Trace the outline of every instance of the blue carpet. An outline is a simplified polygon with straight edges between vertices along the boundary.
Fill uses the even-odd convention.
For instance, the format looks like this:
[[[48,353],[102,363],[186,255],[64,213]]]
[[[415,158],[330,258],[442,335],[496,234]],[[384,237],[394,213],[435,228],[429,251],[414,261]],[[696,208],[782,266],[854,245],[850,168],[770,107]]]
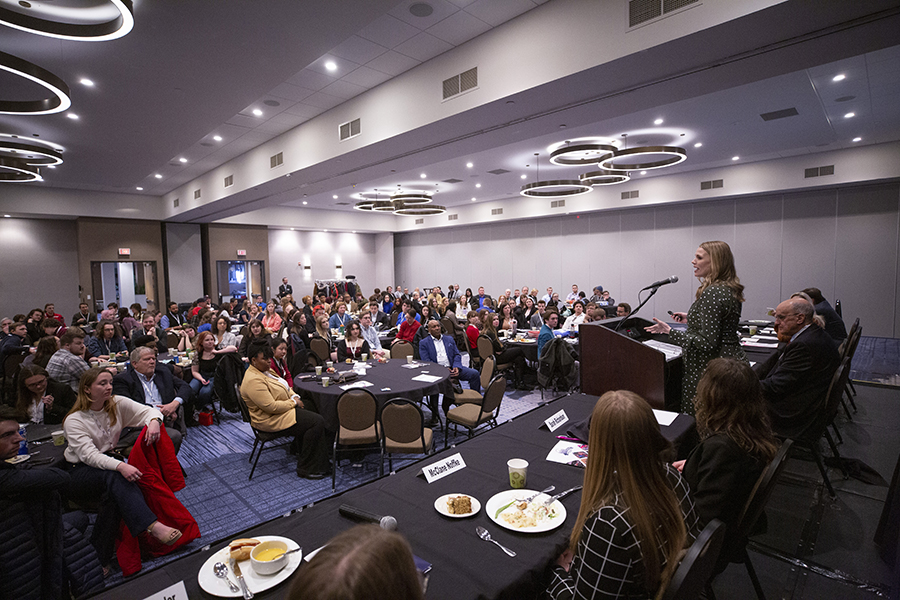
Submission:
[[[900,339],[862,336],[860,340],[851,367],[851,380],[893,387],[900,387]]]

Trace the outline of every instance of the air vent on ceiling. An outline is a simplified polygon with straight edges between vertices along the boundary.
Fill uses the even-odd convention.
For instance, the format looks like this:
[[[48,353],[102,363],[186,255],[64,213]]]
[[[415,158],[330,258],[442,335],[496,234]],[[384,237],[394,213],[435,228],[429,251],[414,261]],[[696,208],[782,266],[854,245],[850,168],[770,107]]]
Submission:
[[[828,165],[830,166],[825,166],[805,169],[804,176],[806,178],[811,178],[815,177],[824,176],[834,175],[834,165]]]
[[[790,117],[799,115],[797,109],[793,107],[789,108],[760,114],[760,117],[765,121],[770,121]]]
[[[234,175],[230,175],[224,178],[224,187],[231,187],[234,183]]]
[[[720,179],[718,180],[702,181],[700,184],[700,190],[707,190],[721,188],[724,186],[724,181]]]
[[[448,217],[448,221],[454,221],[458,220],[458,214],[449,214]]]
[[[478,84],[477,66],[460,74],[452,76],[442,82],[442,99],[446,100],[467,91],[477,88]]]
[[[492,170],[486,172],[488,173],[498,175],[499,175],[511,172],[510,171],[505,169],[500,168]]]
[[[415,224],[420,225],[424,223],[424,219],[423,218],[419,218],[415,220]]]
[[[496,209],[492,209],[491,214],[494,215],[498,215],[503,214],[503,208],[494,208]]]
[[[453,184],[462,182],[462,180],[455,178],[449,178],[451,179],[442,180],[442,182],[450,184]]]
[[[275,168],[283,164],[283,152],[280,152],[270,157],[270,168]]]
[[[634,27],[662,17],[672,13],[699,3],[699,0],[629,0],[629,27]]]
[[[639,196],[639,192],[638,190],[634,190],[632,191],[626,191],[621,193],[621,199],[627,199],[638,198]]]
[[[842,96],[835,99],[835,102],[841,103],[850,101],[855,99],[857,97],[854,95],[844,95],[846,96]]]
[[[555,200],[551,201],[551,208],[565,207],[565,199],[561,199],[559,200]]]
[[[347,206],[351,204],[348,202],[338,202],[334,204],[337,206]]]
[[[199,199],[201,196],[201,190],[199,189],[195,190],[194,189],[193,195],[194,199]]]
[[[356,119],[339,125],[339,139],[342,141],[358,136],[361,132],[361,124],[360,119]]]
[[[177,208],[179,205],[179,200],[177,197],[175,200],[174,198],[173,204],[174,208]]]

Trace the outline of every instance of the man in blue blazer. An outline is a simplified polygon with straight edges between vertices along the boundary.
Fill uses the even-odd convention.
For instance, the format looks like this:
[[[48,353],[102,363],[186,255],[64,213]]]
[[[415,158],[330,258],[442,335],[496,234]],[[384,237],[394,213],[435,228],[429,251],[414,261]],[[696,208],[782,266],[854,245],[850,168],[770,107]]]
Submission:
[[[468,382],[470,389],[480,392],[480,375],[478,371],[462,366],[460,354],[454,341],[451,336],[442,335],[442,328],[439,321],[431,320],[427,325],[429,335],[420,341],[419,352],[421,360],[437,363],[450,369],[451,378],[456,378]],[[437,423],[437,394],[429,397],[429,406],[432,413],[431,426]],[[442,406],[446,414],[453,402],[453,396],[445,394]]]

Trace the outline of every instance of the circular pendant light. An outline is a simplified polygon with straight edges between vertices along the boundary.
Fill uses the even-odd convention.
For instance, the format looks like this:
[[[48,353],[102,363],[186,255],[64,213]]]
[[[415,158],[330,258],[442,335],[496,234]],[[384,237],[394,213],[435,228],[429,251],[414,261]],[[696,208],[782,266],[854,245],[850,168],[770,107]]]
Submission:
[[[0,114],[17,114],[36,115],[51,114],[67,110],[71,104],[69,87],[58,77],[46,70],[30,62],[12,55],[0,52],[0,69],[29,80],[43,87],[52,93],[52,97],[35,100],[6,100],[0,99]]]
[[[398,193],[391,196],[390,198],[392,202],[400,202],[407,206],[412,205],[420,205],[432,203],[432,198],[430,195],[423,193]]]
[[[566,180],[557,180],[539,181],[521,186],[520,194],[527,197],[539,198],[572,197],[588,193],[592,191],[592,186],[581,182],[580,180],[564,179]]]
[[[133,5],[131,0],[107,0],[110,7],[95,7],[85,8],[59,7],[41,2],[38,9],[29,13],[0,6],[0,24],[34,34],[55,38],[78,41],[107,41],[126,36],[134,27]],[[86,22],[92,11],[100,16],[93,22]],[[27,9],[34,7],[28,2],[19,2],[19,5]],[[75,17],[80,17],[83,22],[75,22]]]
[[[443,206],[432,204],[407,205],[403,203],[396,203],[393,212],[394,215],[413,216],[428,216],[442,214],[446,212],[446,208]]]
[[[385,201],[374,201],[373,203],[372,210],[378,212],[387,212],[389,213],[394,211],[395,205],[392,201],[383,200]]]
[[[668,146],[645,146],[618,150],[613,155],[604,159],[599,162],[600,168],[611,170],[646,170],[671,166],[686,160],[687,156],[684,148]],[[648,160],[648,157],[663,155],[667,157],[657,160]]]
[[[0,137],[0,158],[7,158],[23,162],[27,165],[38,166],[44,166],[57,165],[62,163],[62,157],[59,151],[49,148]]]
[[[27,165],[21,161],[4,158],[0,158],[0,182],[26,182],[43,181],[38,169],[36,166]]]
[[[373,207],[375,200],[363,200],[365,201],[357,202],[354,206],[355,210],[367,211],[371,211]]]
[[[583,166],[596,163],[612,155],[616,152],[616,146],[596,143],[589,143],[587,144],[579,144],[560,147],[552,152],[549,159],[551,163],[561,166]]]
[[[585,184],[595,186],[620,184],[630,180],[630,174],[626,171],[602,169],[585,173],[579,176],[579,180]]]

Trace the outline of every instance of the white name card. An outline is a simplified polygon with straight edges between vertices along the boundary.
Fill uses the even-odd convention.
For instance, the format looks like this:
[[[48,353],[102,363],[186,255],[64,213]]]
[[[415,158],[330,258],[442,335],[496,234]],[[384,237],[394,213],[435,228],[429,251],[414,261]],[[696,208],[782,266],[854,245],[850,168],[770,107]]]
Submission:
[[[559,428],[562,425],[569,421],[569,419],[564,410],[560,410],[560,411],[553,415],[544,422],[550,432],[552,432]]]
[[[145,598],[145,600],[189,600],[189,598],[183,580],[163,590]]]
[[[459,452],[453,455],[423,468],[423,473],[426,479],[429,484],[435,481],[462,469],[467,467]]]

